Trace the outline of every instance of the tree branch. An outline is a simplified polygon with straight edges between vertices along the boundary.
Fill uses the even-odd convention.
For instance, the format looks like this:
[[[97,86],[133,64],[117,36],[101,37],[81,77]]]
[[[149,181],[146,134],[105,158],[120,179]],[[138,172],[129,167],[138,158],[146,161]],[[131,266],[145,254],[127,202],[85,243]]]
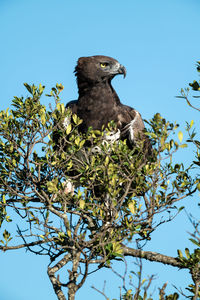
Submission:
[[[39,245],[46,243],[46,240],[42,241],[37,241],[29,243],[26,243],[14,246],[0,246],[0,250],[4,251],[4,252],[8,250],[13,250],[22,248],[34,246]]]
[[[181,268],[179,269],[187,268],[180,263],[177,258],[168,256],[158,253],[149,251],[145,251],[137,249],[133,249],[125,246],[122,244],[124,256],[131,256],[145,259],[151,261],[158,262],[176,267]]]
[[[71,254],[66,254],[68,255],[65,255],[63,259],[62,259],[53,267],[48,267],[48,268],[47,272],[54,289],[55,292],[59,300],[66,300],[66,298],[63,293],[61,289],[61,285],[60,281],[56,278],[55,273],[60,270],[63,266],[67,264],[71,258]]]

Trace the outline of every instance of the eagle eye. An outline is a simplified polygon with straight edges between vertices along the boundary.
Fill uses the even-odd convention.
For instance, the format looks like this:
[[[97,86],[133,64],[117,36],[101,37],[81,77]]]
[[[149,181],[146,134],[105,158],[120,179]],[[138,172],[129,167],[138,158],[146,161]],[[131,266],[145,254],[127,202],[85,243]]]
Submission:
[[[108,66],[108,63],[102,63],[100,64],[101,68],[104,68]]]

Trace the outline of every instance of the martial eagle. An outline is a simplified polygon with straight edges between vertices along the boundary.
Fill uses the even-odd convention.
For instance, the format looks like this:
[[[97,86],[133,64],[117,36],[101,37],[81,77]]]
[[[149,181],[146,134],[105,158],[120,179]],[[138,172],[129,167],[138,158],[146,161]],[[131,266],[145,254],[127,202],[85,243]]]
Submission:
[[[109,122],[114,121],[118,130],[109,134],[105,134],[104,139],[109,143],[111,143],[121,139],[127,141],[127,145],[132,148],[140,141],[142,141],[142,151],[145,157],[151,156],[152,152],[152,147],[149,138],[146,136],[144,123],[139,112],[129,106],[122,104],[117,94],[111,84],[112,79],[117,75],[121,74],[126,76],[126,70],[124,66],[119,63],[116,59],[106,56],[96,55],[98,56],[83,57],[79,58],[75,70],[75,74],[77,78],[78,91],[79,95],[78,100],[71,101],[66,105],[66,109],[70,108],[71,112],[79,117],[82,121],[78,128],[79,132],[86,133],[91,126],[94,130],[101,130],[106,128]],[[72,191],[74,187],[70,185],[70,180],[66,180],[66,193]],[[67,118],[64,121],[63,126],[67,127],[72,120]],[[56,132],[54,135],[56,141],[57,137]]]
[[[111,81],[116,75],[121,74],[126,76],[126,70],[124,66],[119,63],[116,59],[107,56],[97,55],[98,56],[83,57],[79,58],[75,70],[75,74],[77,78],[78,91],[79,95],[78,100],[72,101],[67,104],[65,108],[70,108],[73,113],[77,114],[79,118],[83,120],[83,121],[79,128],[80,132],[87,132],[88,128],[91,127],[95,130],[101,130],[107,126],[110,121],[114,121],[118,130],[113,137],[115,140],[120,139],[126,139],[129,146],[132,147],[136,144],[138,139],[144,141],[144,151],[148,156],[151,152],[151,144],[144,132],[145,128],[143,121],[139,112],[131,107],[122,104],[117,94],[111,84]],[[109,140],[110,137],[104,137]]]

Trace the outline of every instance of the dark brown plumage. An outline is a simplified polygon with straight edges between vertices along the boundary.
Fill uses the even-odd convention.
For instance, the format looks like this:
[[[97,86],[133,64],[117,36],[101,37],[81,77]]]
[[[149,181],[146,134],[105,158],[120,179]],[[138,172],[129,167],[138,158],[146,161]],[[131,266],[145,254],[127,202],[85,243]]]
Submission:
[[[77,114],[83,121],[79,128],[80,132],[86,132],[89,126],[96,130],[102,130],[102,126],[106,127],[109,122],[113,120],[116,124],[119,131],[119,135],[116,135],[116,138],[126,139],[131,148],[139,140],[144,140],[144,146],[146,154],[151,153],[151,145],[149,140],[144,133],[145,127],[140,114],[134,109],[121,103],[117,94],[111,85],[111,81],[116,75],[121,74],[126,75],[126,69],[116,60],[110,57],[104,56],[93,56],[89,57],[83,57],[79,58],[75,71],[78,87],[79,96],[78,100],[69,102],[66,107],[69,107],[73,113]]]
[[[85,134],[90,126],[95,130],[101,130],[106,128],[109,122],[113,121],[116,124],[117,130],[104,135],[102,142],[105,140],[109,143],[122,139],[126,139],[128,146],[132,149],[135,145],[139,144],[139,148],[135,149],[134,155],[139,154],[142,166],[146,158],[151,156],[152,152],[151,144],[149,139],[145,134],[145,127],[143,121],[139,112],[132,108],[121,103],[117,94],[111,84],[112,79],[119,74],[126,76],[126,68],[116,60],[110,57],[104,56],[93,56],[89,57],[83,57],[79,58],[75,70],[75,74],[77,78],[77,82],[79,95],[78,100],[71,101],[66,106],[83,121],[79,126],[78,130]],[[85,161],[85,153],[89,156],[96,152],[101,152],[101,148],[95,145],[88,142],[83,150],[75,153],[73,169],[66,171],[66,176],[73,179],[73,184],[70,179],[66,179],[66,194],[73,193],[75,187],[80,185],[79,176],[77,176],[76,165],[78,169],[81,161]],[[53,133],[53,139],[55,143],[54,149],[61,153],[68,149],[68,137],[62,137],[60,133],[64,134],[63,130],[60,131],[56,129],[66,128],[72,121],[71,118],[66,118],[61,124],[56,124],[57,127]],[[104,192],[104,187],[99,182],[92,192],[97,196],[101,195],[105,202],[106,209],[111,211],[107,216],[112,216],[112,197],[106,192]],[[137,195],[143,195],[146,187],[142,191],[137,191]],[[133,188],[136,188],[136,182],[133,182]],[[144,155],[141,158],[141,153]]]

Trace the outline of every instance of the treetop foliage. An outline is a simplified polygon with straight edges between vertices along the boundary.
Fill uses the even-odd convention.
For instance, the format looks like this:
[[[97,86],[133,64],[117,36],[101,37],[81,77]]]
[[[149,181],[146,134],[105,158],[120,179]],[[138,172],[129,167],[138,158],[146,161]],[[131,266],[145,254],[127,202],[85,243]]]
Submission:
[[[191,270],[199,257],[198,250],[194,258],[190,253],[190,266],[179,250],[179,258],[167,258],[163,256],[154,256],[150,253],[142,253],[139,247],[150,240],[152,232],[159,226],[170,221],[184,208],[176,205],[180,200],[194,193],[199,186],[199,180],[191,176],[190,172],[191,166],[186,169],[183,163],[174,163],[172,158],[175,153],[188,145],[182,143],[182,132],[177,133],[178,125],[167,121],[158,113],[147,122],[149,127],[146,133],[152,141],[153,153],[149,158],[144,155],[142,142],[138,143],[132,150],[127,146],[126,141],[119,141],[109,144],[104,141],[104,135],[112,133],[116,128],[113,122],[101,131],[96,131],[90,128],[86,134],[82,134],[77,130],[82,121],[75,115],[66,109],[60,98],[63,88],[62,84],[57,84],[47,96],[51,98],[53,103],[47,108],[41,102],[45,87],[41,85],[37,86],[25,84],[29,94],[26,98],[22,97],[14,97],[12,104],[12,109],[0,112],[0,224],[5,228],[7,222],[12,222],[16,214],[22,219],[17,231],[17,236],[6,228],[1,237],[1,249],[5,251],[24,247],[33,253],[50,256],[50,265],[48,269],[48,274],[58,299],[65,299],[62,288],[67,286],[69,299],[75,299],[71,296],[83,285],[90,272],[90,265],[95,265],[97,270],[105,266],[111,267],[113,261],[123,260],[125,256],[143,257],[150,260],[158,261]],[[72,261],[72,268],[65,283],[60,282],[54,273],[69,265]],[[72,120],[64,126],[65,120]],[[194,125],[190,123],[188,130]],[[134,247],[129,248],[127,242]]]

